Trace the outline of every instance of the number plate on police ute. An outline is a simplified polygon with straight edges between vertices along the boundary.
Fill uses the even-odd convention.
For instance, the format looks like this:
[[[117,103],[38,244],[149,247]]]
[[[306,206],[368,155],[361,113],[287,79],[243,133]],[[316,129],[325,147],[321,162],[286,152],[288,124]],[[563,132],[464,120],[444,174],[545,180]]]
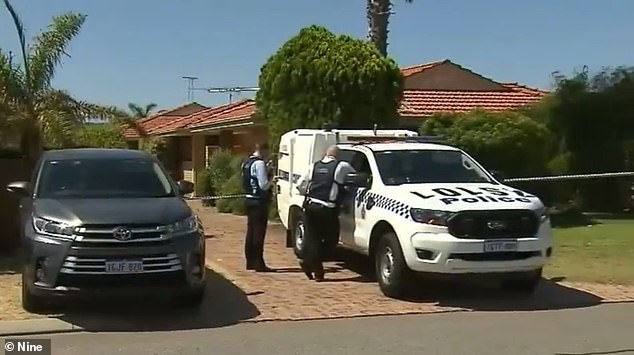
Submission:
[[[484,242],[484,252],[488,253],[489,252],[512,252],[518,250],[518,244],[517,240],[492,240]]]
[[[127,274],[138,273],[143,272],[143,261],[137,261],[123,260],[121,261],[107,261],[105,264],[105,269],[106,273],[121,274]]]

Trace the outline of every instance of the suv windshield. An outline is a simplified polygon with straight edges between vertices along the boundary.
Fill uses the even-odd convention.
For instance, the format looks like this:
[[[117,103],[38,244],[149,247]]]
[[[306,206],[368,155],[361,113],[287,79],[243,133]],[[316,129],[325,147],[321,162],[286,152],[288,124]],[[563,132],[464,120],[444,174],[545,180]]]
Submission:
[[[159,165],[155,161],[148,159],[71,159],[46,161],[43,165],[37,189],[37,197],[42,198],[101,198],[106,197],[127,198],[171,197],[176,195],[169,179]]]
[[[470,158],[460,151],[448,150],[395,150],[391,151],[379,151],[374,153],[380,175],[385,185],[391,185],[429,183],[487,183],[492,181],[483,170],[476,165]]]

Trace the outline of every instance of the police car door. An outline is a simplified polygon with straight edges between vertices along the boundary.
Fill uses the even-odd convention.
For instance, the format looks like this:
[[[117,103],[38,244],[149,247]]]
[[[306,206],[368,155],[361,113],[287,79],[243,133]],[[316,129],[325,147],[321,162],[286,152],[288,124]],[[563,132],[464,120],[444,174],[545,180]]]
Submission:
[[[341,231],[340,238],[341,242],[346,246],[352,247],[356,249],[360,246],[355,241],[355,236],[361,223],[365,220],[365,205],[361,203],[360,197],[370,188],[365,188],[349,187],[346,192],[344,202],[344,206],[340,215],[340,226]],[[365,153],[355,150],[350,163],[357,172],[361,172],[371,174],[369,162]]]
[[[353,236],[354,232],[354,214],[355,202],[356,188],[349,186],[343,188],[341,200],[341,210],[339,216],[339,230],[340,242],[345,245],[349,245],[354,240]],[[341,149],[339,160],[345,161],[351,164],[354,156],[359,153],[357,151]]]

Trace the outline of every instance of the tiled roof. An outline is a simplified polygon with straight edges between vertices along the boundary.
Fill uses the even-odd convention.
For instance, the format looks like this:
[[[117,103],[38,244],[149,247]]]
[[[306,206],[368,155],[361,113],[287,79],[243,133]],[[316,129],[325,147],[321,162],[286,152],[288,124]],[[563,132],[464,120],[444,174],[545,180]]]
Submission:
[[[248,99],[232,103],[205,109],[187,116],[176,119],[159,126],[148,132],[151,134],[169,134],[184,129],[212,124],[217,122],[218,117],[220,117],[222,122],[248,117],[255,112],[255,101]],[[243,109],[248,106],[252,106],[253,110],[249,113]]]
[[[450,60],[446,59],[445,60],[441,60],[412,66],[401,68],[401,72],[404,77],[406,77],[425,71],[425,70],[433,68],[439,65],[444,64],[450,62]]]
[[[478,109],[493,111],[503,111],[510,110],[535,103],[545,97],[548,92],[519,85],[515,83],[501,84],[509,89],[508,91],[447,91],[425,90],[405,90],[399,111],[402,116],[419,117],[425,117],[440,113],[457,112],[466,112]]]
[[[191,103],[185,104],[172,109],[159,111],[147,117],[137,120],[136,122],[141,131],[147,133],[151,133],[159,127],[165,125],[165,124],[191,114],[208,108],[195,102]],[[123,134],[125,138],[132,139],[140,138],[136,128],[127,126],[124,130]]]
[[[235,121],[250,118],[256,113],[257,109],[255,101],[251,99],[247,99],[237,103],[236,104],[202,120],[189,125],[188,128],[196,128]]]

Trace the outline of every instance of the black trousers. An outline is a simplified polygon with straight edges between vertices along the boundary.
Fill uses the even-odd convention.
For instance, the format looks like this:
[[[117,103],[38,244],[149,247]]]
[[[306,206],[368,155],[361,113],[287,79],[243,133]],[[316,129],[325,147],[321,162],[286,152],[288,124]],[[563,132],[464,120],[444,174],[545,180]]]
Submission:
[[[320,275],[324,274],[322,255],[322,239],[331,234],[331,229],[338,225],[338,216],[337,209],[327,207],[323,205],[315,203],[306,203],[304,214],[305,219],[304,221],[305,231],[302,249],[302,260],[300,260],[300,264],[304,270]]]
[[[263,200],[247,199],[246,198],[247,218],[247,229],[245,239],[245,255],[246,263],[248,268],[260,268],[266,266],[263,255],[264,244],[268,221],[268,211],[269,205],[267,201]]]

